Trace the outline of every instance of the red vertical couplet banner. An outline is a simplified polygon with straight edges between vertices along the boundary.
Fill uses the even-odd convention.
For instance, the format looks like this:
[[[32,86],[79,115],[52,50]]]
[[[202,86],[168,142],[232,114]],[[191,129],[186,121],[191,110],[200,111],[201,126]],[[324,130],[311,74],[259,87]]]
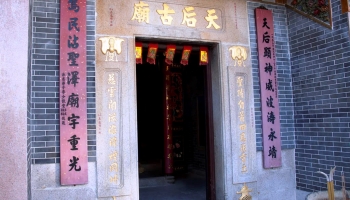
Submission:
[[[272,11],[265,9],[255,8],[257,34],[258,54],[260,79],[261,95],[262,118],[263,138],[263,148],[264,168],[271,168],[282,166],[281,155],[280,116],[278,94],[277,77],[274,35],[274,31]]]
[[[170,66],[168,65],[167,64],[164,70],[164,75],[165,79],[164,82],[164,113],[164,149],[165,169],[165,174],[169,175],[172,174],[174,169],[173,164],[173,144],[172,139],[173,141],[172,130],[172,110],[170,104],[170,98],[171,82],[170,78],[171,78]]]
[[[86,4],[86,0],[61,0],[60,15],[60,158],[61,180],[61,185],[67,185],[84,184],[88,183],[88,166],[87,143],[87,111],[86,88]]]

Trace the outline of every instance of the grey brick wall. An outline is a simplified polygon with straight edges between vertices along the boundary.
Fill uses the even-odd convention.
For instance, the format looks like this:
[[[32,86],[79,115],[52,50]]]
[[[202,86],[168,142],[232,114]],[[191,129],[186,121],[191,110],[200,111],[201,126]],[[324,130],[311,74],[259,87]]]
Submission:
[[[293,100],[292,83],[291,68],[289,54],[289,49],[286,8],[283,6],[267,4],[263,4],[258,2],[248,2],[249,27],[252,65],[253,82],[254,92],[255,120],[256,126],[257,150],[262,152],[262,124],[260,92],[259,73],[256,32],[254,9],[262,5],[273,12],[275,36],[276,60],[278,88],[278,92],[280,112],[281,133],[282,149],[291,149],[295,148],[295,136]]]
[[[33,0],[33,15],[32,19],[33,27],[33,47],[31,77],[32,77],[31,86],[32,93],[31,104],[32,109],[31,132],[31,141],[32,163],[36,164],[45,163],[59,163],[59,118],[58,114],[59,102],[59,59],[59,0]],[[280,109],[282,145],[282,149],[294,148],[294,126],[292,100],[290,68],[288,47],[289,49],[286,21],[286,10],[283,6],[265,5],[269,9],[274,10],[274,21],[276,42]],[[95,101],[95,67],[94,63],[95,57],[94,47],[95,33],[95,0],[88,0],[87,23],[87,58],[88,64],[87,68],[88,114],[88,145],[89,161],[95,161],[96,152]],[[254,94],[256,111],[257,149],[262,151],[261,119],[260,90],[258,72],[255,28],[254,15],[254,9],[262,4],[254,2],[248,2],[251,50],[253,65],[254,87]]]
[[[333,30],[328,29],[288,9],[288,16],[292,70],[295,107],[296,133],[296,166],[297,188],[302,190],[313,191],[326,190],[326,178],[322,175],[315,172],[321,170],[328,174],[331,167],[337,166],[335,176],[335,181],[336,189],[340,189],[341,183],[340,173],[344,170],[347,183],[350,183],[350,129],[349,125],[350,119],[350,48],[348,27],[346,14],[341,14],[340,0],[332,0],[333,22]],[[350,185],[348,184],[346,189],[350,190]]]
[[[31,131],[30,136],[31,140],[32,164],[52,163],[59,163],[59,154],[60,150],[59,141],[59,37],[60,7],[59,0],[33,0],[32,13],[32,39],[33,37],[32,46],[31,87]],[[95,106],[95,45],[95,0],[87,0],[87,99],[88,146],[88,159],[91,163],[96,160],[96,136],[95,117],[96,113]]]
[[[282,6],[265,4],[268,9],[273,10],[277,59],[277,70],[281,124],[282,148],[287,149],[296,148],[297,185],[298,189],[313,191],[326,189],[325,177],[315,172],[321,169],[327,173],[332,166],[337,166],[335,177],[336,190],[340,188],[340,172],[344,170],[348,184],[350,180],[350,53],[350,47],[346,15],[340,13],[340,0],[332,0],[332,4],[334,28],[330,30]],[[59,163],[59,0],[32,0],[32,44],[31,67],[28,68],[30,85],[28,96],[28,161],[34,164]],[[87,13],[87,53],[88,137],[88,153],[90,162],[94,162],[96,158],[95,93],[95,45],[95,0],[88,0]],[[257,150],[262,150],[260,93],[254,9],[262,4],[258,2],[248,2],[249,23],[251,48],[255,111],[256,118]]]

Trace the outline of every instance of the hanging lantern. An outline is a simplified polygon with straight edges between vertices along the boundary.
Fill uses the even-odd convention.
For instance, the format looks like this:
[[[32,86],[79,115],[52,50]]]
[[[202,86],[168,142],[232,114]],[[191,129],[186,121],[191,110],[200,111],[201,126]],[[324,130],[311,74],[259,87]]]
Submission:
[[[189,58],[192,48],[191,46],[184,46],[182,54],[182,57],[180,63],[183,65],[188,65],[188,62]]]
[[[172,65],[173,63],[174,56],[175,54],[176,46],[174,45],[167,45],[166,55],[164,56],[166,56],[165,61],[168,65]]]
[[[135,48],[136,64],[142,64],[142,43],[140,42],[136,42]]]
[[[154,43],[150,43],[149,45],[147,57],[147,62],[151,64],[155,64],[156,57],[158,46],[158,44]]]
[[[206,47],[200,47],[200,61],[199,65],[207,65],[208,63],[208,48]]]

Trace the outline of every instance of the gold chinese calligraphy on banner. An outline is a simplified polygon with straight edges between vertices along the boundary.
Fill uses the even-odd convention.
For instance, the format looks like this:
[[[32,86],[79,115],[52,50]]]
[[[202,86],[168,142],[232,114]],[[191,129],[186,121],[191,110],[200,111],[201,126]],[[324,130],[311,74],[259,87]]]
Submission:
[[[171,26],[187,28],[193,28],[209,30],[222,30],[222,13],[220,9],[195,7],[188,5],[183,5],[162,3],[142,1],[138,1],[140,2],[134,3],[133,12],[130,19],[132,23],[139,24],[146,24],[167,26]]]

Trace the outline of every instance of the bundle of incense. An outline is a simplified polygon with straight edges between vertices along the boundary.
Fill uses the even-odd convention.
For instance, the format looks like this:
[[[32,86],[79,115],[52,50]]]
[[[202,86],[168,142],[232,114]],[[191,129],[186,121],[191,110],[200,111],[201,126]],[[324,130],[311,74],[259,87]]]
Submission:
[[[327,181],[328,198],[330,200],[335,200],[334,195],[334,190],[333,175],[335,171],[335,169],[336,167],[332,168],[331,169],[328,177],[324,172],[318,171],[317,172],[317,173],[321,173],[322,174],[326,177]]]
[[[342,190],[343,200],[350,200],[348,197],[345,184],[345,176],[343,170],[341,174],[342,180]]]

